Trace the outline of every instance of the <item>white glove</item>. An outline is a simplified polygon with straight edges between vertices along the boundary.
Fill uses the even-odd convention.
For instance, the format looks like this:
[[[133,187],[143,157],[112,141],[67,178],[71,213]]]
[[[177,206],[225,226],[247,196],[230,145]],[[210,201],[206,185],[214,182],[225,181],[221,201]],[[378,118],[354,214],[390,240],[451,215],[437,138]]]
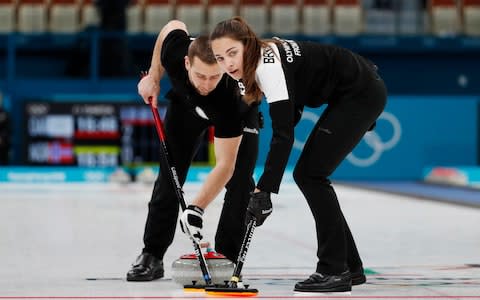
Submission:
[[[203,213],[203,209],[197,206],[193,205],[189,205],[182,214],[180,218],[180,222],[181,230],[191,239],[195,242],[199,244],[203,238],[201,231],[203,225],[203,221],[202,217]]]

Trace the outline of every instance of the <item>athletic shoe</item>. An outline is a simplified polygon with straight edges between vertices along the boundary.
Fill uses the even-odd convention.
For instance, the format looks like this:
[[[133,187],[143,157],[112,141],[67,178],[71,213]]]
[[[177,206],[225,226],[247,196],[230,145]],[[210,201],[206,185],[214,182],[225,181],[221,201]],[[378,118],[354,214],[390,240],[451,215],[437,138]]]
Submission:
[[[164,276],[164,269],[163,262],[151,254],[147,253],[143,253],[136,258],[136,262],[132,266],[131,270],[129,270],[126,277],[127,281],[151,281],[160,278]]]
[[[323,292],[327,293],[336,292],[350,292],[352,284],[350,271],[346,271],[339,275],[326,275],[319,273],[314,273],[307,279],[303,281],[296,283],[294,291],[299,292]]]
[[[354,271],[351,272],[352,286],[360,285],[365,283],[367,280],[362,267],[360,270]]]

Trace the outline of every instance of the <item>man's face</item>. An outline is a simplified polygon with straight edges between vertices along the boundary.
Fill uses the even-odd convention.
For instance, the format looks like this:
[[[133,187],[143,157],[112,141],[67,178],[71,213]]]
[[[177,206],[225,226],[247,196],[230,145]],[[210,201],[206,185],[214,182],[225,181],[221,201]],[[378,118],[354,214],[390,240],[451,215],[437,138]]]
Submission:
[[[200,95],[205,96],[214,90],[222,77],[223,73],[219,65],[215,63],[211,65],[205,63],[196,57],[195,56],[191,62],[187,55],[185,58],[185,65],[188,75],[190,81]]]

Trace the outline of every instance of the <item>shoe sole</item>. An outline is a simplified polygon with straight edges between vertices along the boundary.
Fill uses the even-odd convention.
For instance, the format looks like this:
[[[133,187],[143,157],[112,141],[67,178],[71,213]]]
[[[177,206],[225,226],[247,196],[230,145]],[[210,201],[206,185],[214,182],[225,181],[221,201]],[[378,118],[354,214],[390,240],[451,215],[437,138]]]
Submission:
[[[139,282],[152,281],[163,277],[165,272],[161,271],[156,273],[152,276],[127,276],[126,280],[128,281]]]
[[[352,286],[359,285],[366,283],[367,279],[366,281],[366,277],[365,275],[361,275],[361,276],[354,277],[354,279],[352,276]]]
[[[293,296],[297,296],[301,297],[302,296],[307,296],[311,297],[314,296],[318,296],[318,294],[322,294],[322,296],[351,296],[351,291],[341,292],[304,292],[294,291]]]
[[[332,288],[320,289],[316,289],[312,288],[310,289],[294,288],[294,292],[305,292],[310,293],[308,292],[315,293],[336,293],[351,292],[351,286],[349,285],[339,285],[341,286],[330,287]]]

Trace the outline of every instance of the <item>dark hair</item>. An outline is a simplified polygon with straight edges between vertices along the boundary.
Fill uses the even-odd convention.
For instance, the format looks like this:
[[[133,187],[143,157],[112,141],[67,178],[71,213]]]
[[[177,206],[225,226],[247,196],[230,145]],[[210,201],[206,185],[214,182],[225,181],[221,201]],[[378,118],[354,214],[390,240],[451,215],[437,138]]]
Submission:
[[[208,35],[201,35],[194,39],[190,44],[188,50],[188,57],[191,63],[196,56],[203,62],[209,65],[212,65],[217,63],[210,46],[209,39]]]
[[[262,93],[256,81],[255,73],[261,53],[261,48],[267,46],[266,42],[262,41],[254,32],[242,17],[234,17],[232,18],[218,23],[210,34],[210,41],[224,37],[227,37],[240,42],[244,45],[243,62],[243,76],[242,80],[245,87],[245,92],[244,101],[250,104],[254,102],[260,102],[262,97]]]

